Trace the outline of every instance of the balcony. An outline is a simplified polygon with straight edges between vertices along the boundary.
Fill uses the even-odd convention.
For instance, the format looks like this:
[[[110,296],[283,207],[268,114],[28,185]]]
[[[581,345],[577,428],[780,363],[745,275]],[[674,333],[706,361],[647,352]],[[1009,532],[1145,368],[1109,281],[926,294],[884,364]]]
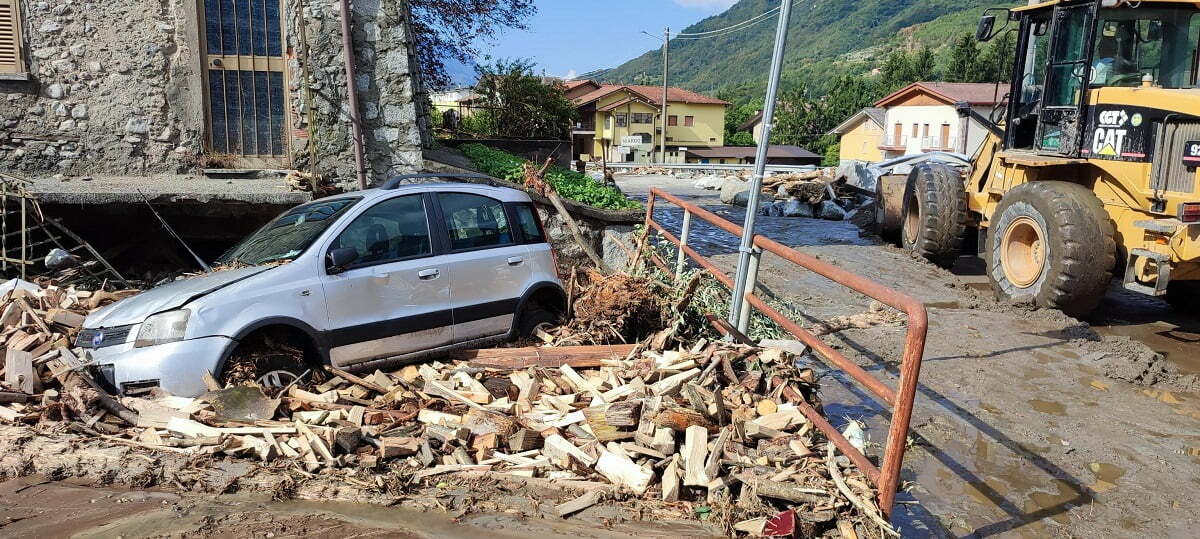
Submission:
[[[878,149],[886,151],[906,151],[908,145],[909,137],[903,136],[898,137],[893,134],[885,136],[878,147]]]
[[[576,122],[572,129],[574,133],[595,133],[595,124],[594,120],[592,121],[584,121]]]
[[[926,137],[923,137],[921,143],[921,149],[923,152],[938,151],[953,151],[953,147],[951,145],[951,141],[945,140],[940,136],[930,136]]]

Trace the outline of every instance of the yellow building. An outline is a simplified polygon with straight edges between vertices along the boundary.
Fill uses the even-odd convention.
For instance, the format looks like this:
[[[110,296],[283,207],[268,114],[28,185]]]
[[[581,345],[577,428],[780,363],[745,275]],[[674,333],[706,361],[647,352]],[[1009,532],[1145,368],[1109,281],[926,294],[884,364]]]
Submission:
[[[566,96],[577,105],[581,118],[573,129],[574,158],[584,161],[602,157],[610,162],[632,162],[647,163],[660,161],[659,151],[662,138],[659,116],[662,97],[662,87],[631,85],[604,85],[587,80],[566,82]],[[688,149],[723,147],[725,112],[728,102],[679,88],[668,88],[665,139],[667,148],[666,163],[683,163]]]
[[[886,110],[882,108],[865,108],[857,113],[829,132],[840,136],[840,159],[842,163],[854,161],[863,162],[878,162],[884,160],[884,153],[879,147],[883,143],[885,132],[884,125]]]

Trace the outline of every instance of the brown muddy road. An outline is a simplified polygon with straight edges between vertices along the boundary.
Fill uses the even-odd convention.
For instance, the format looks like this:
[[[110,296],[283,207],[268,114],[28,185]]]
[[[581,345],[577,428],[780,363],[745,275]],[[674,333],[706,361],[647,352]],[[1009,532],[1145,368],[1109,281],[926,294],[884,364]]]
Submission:
[[[1038,537],[1195,537],[1200,520],[1200,395],[1127,383],[1107,377],[1096,353],[1122,350],[1136,344],[1097,340],[1099,335],[1132,337],[1163,353],[1183,372],[1200,373],[1200,320],[1174,312],[1159,301],[1112,289],[1090,325],[1055,313],[999,304],[993,300],[977,259],[964,257],[952,274],[911,258],[905,253],[861,236],[853,224],[805,219],[759,217],[759,233],[923,300],[929,310],[930,328],[913,418],[913,447],[906,456],[904,480],[911,482],[909,503],[899,507],[907,535]],[[864,312],[869,300],[769,254],[764,257],[760,290],[795,308],[803,322]],[[842,352],[894,386],[904,338],[903,326],[848,330],[829,338]],[[858,387],[847,383],[839,373],[825,371],[823,390],[827,413],[840,425],[849,417],[870,424],[869,455],[878,456],[886,437],[887,414]],[[690,181],[664,177],[617,177],[629,195],[642,198],[654,184],[741,224],[743,210],[719,204],[713,191],[694,190]],[[726,269],[736,267],[736,239],[693,219],[693,245]],[[655,215],[677,233],[680,213],[665,203]]]
[[[712,531],[694,522],[658,522],[649,524],[624,521],[614,512],[581,513],[570,519],[529,517],[549,510],[541,500],[527,500],[525,510],[514,509],[507,513],[471,513],[455,517],[456,512],[427,511],[360,503],[320,501],[272,501],[269,496],[246,494],[212,496],[99,487],[70,481],[51,481],[39,476],[29,476],[0,483],[0,536],[38,538],[184,537],[195,538],[306,538],[329,539],[364,538],[439,538],[472,539],[480,537],[518,539],[530,537],[557,538],[619,538],[633,535],[657,537],[713,537]]]

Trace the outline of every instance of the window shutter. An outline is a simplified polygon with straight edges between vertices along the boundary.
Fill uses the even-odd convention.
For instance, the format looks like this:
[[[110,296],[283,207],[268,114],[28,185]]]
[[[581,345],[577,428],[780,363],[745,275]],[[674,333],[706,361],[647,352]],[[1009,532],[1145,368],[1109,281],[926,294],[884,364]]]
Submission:
[[[21,56],[20,19],[18,5],[19,0],[0,0],[0,73],[18,73],[26,71]]]

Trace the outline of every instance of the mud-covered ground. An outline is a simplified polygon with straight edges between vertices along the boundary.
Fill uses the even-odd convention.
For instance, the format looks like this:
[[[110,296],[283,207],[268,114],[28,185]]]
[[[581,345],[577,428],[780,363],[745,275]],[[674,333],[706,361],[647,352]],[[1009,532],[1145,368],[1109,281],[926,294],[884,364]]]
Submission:
[[[909,294],[927,304],[930,325],[913,420],[912,448],[906,455],[904,476],[912,493],[898,511],[910,535],[1111,537],[1118,536],[1194,537],[1200,523],[1200,400],[1194,375],[1200,372],[1200,320],[1175,312],[1157,299],[1136,296],[1113,286],[1099,312],[1084,322],[1053,312],[995,302],[978,259],[964,256],[950,273],[862,235],[852,223],[797,218],[759,217],[759,233]],[[759,291],[795,308],[805,323],[866,311],[870,300],[769,254],[764,257]],[[828,338],[845,354],[894,386],[904,341],[904,327],[882,326],[844,331]],[[869,423],[875,456],[883,449],[888,415],[866,392],[835,372],[826,372],[822,384],[827,414],[836,420],[859,419]],[[644,198],[650,186],[658,186],[740,224],[745,217],[742,209],[720,204],[716,192],[693,189],[692,181],[659,176],[618,177],[618,183],[631,196]],[[737,240],[693,218],[691,245],[729,271],[737,265]],[[677,233],[681,219],[679,210],[661,201],[655,216]]]

